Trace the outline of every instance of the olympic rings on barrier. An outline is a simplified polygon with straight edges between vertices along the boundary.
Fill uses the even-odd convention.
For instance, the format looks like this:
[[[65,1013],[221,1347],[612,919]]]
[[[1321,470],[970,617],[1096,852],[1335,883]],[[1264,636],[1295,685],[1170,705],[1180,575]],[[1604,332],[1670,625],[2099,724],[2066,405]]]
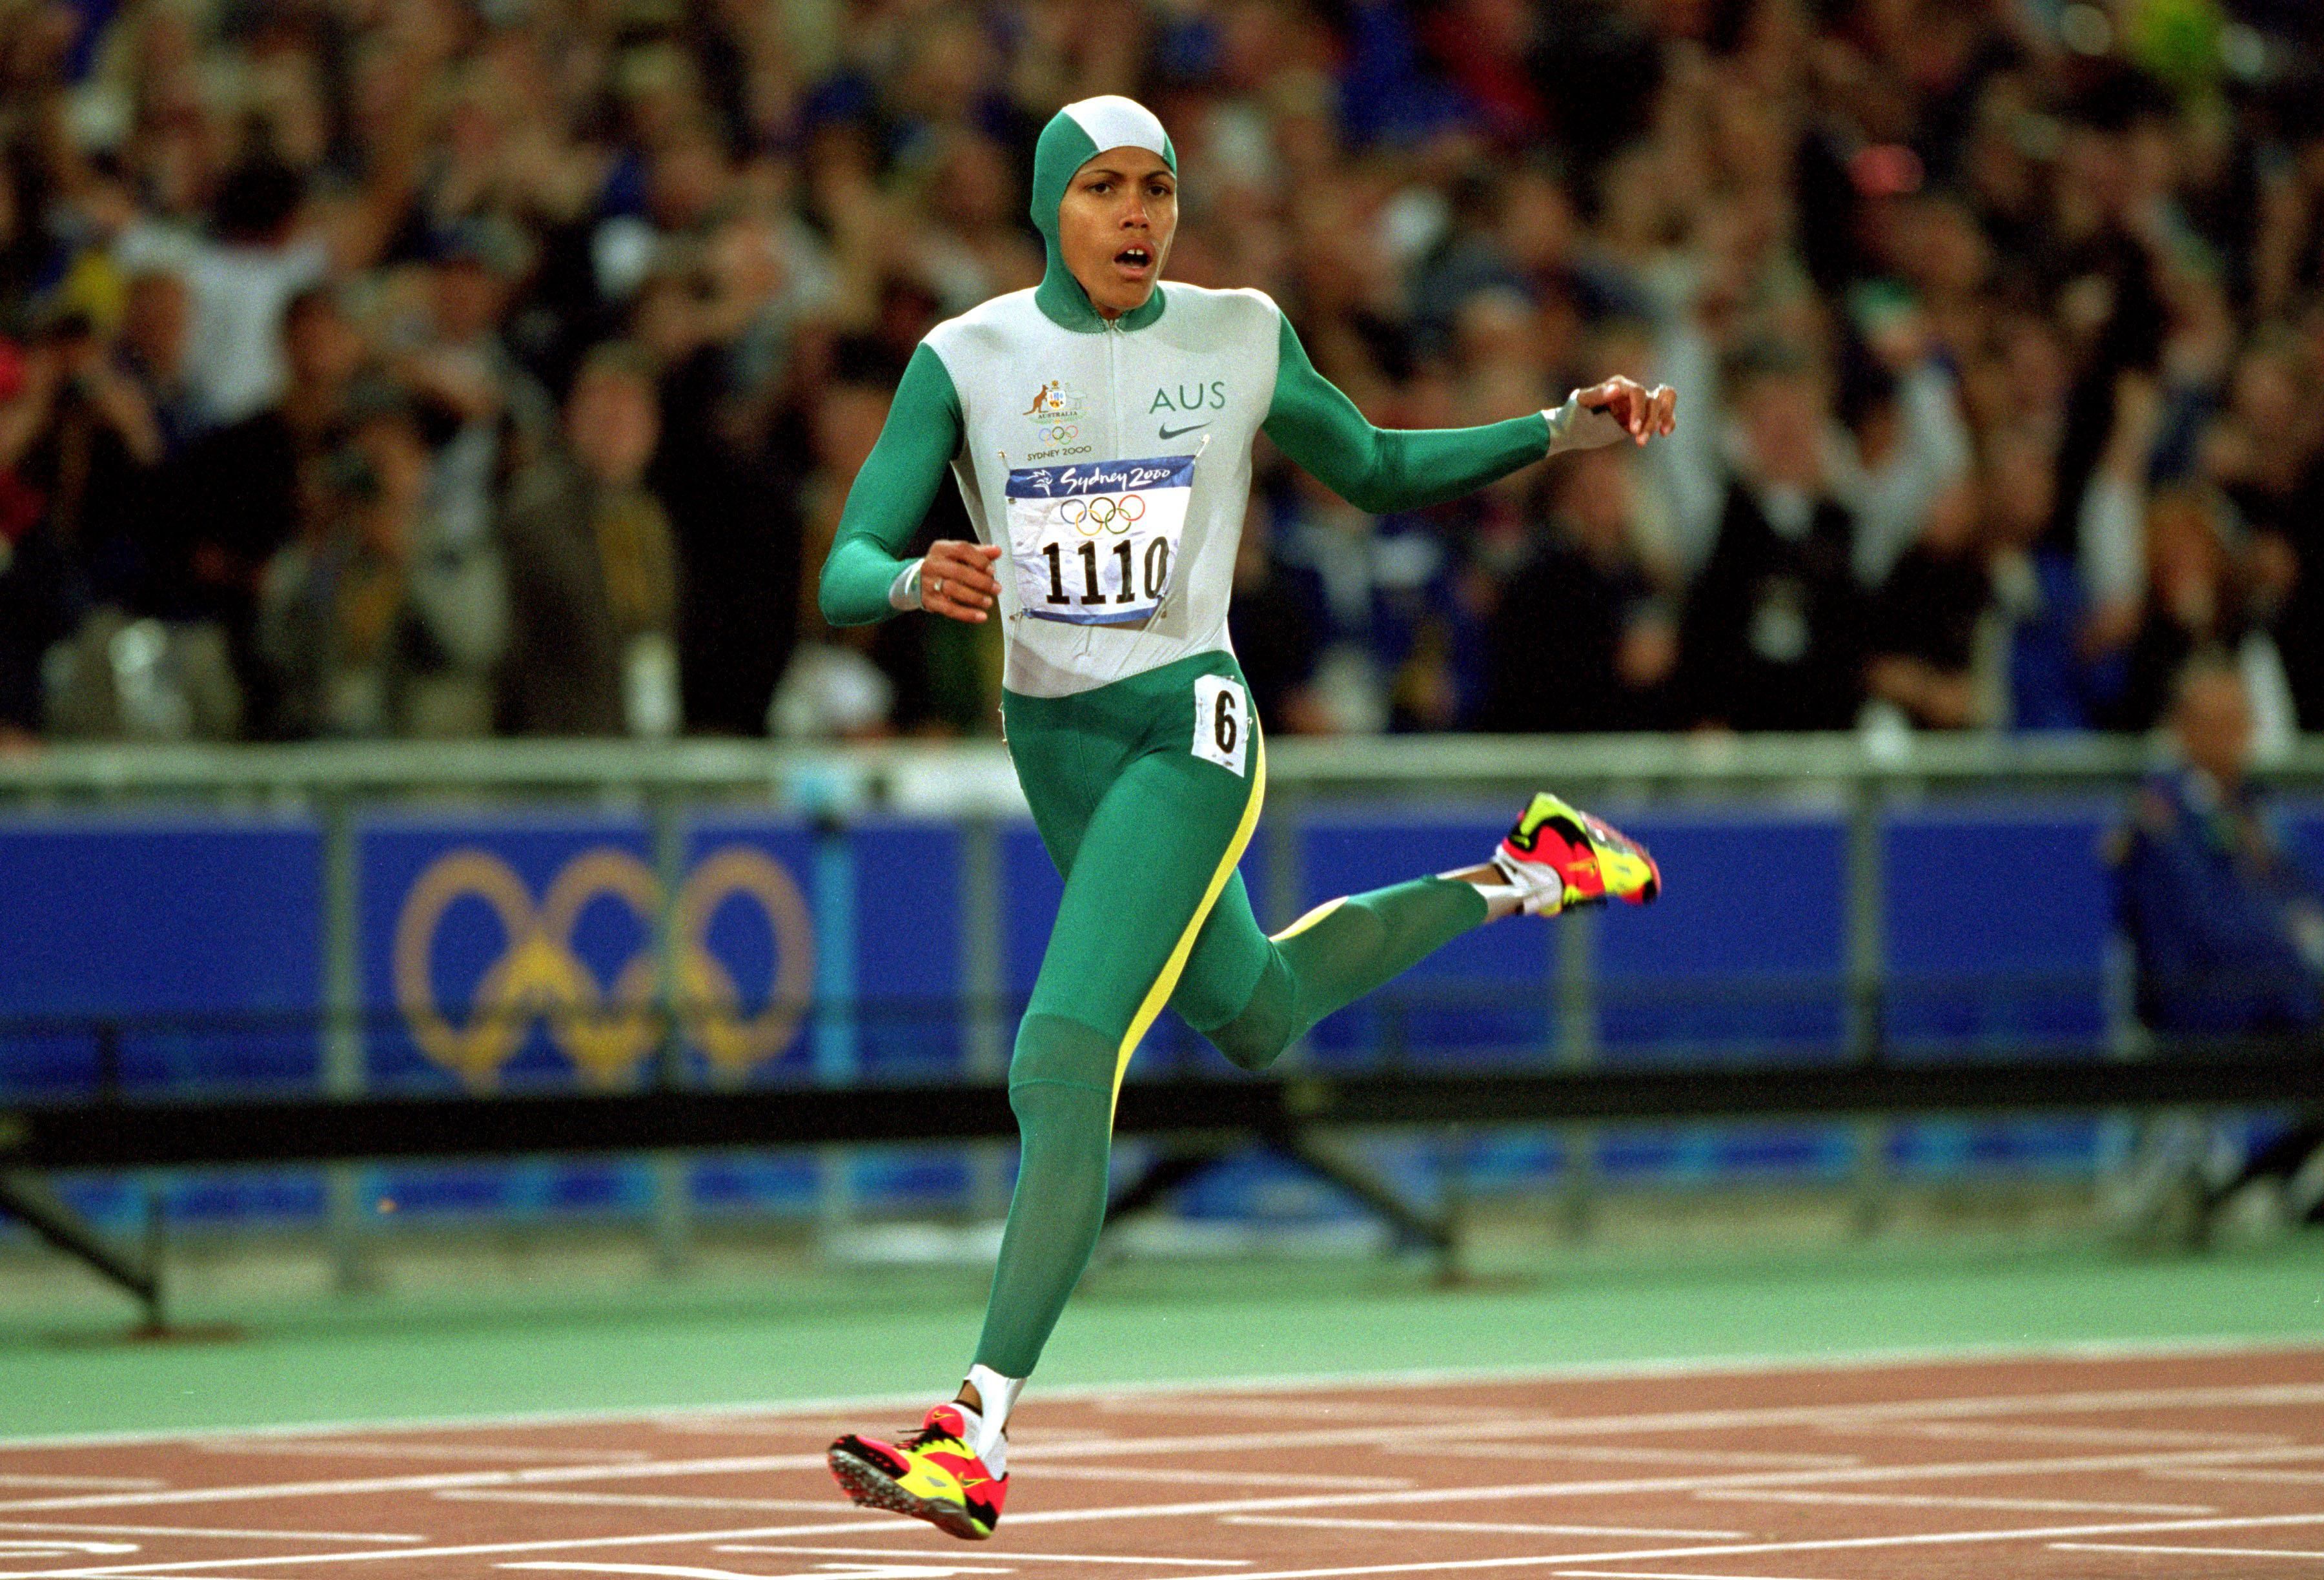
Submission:
[[[1084,536],[1094,538],[1103,532],[1124,534],[1146,513],[1146,502],[1141,494],[1132,493],[1117,497],[1102,495],[1069,496],[1058,504],[1057,519],[1066,525],[1074,527]]]
[[[426,870],[406,895],[393,938],[392,971],[398,1007],[420,1051],[476,1086],[488,1086],[523,1044],[535,1020],[545,1021],[552,1041],[594,1082],[609,1086],[625,1080],[659,1039],[659,952],[650,939],[622,966],[608,991],[572,948],[575,929],[588,902],[604,896],[622,901],[650,935],[661,909],[662,886],[648,864],[626,851],[601,845],[578,855],[559,872],[537,911],[523,882],[498,854],[471,846],[448,851]],[[724,1076],[738,1076],[794,1042],[815,978],[815,939],[806,903],[790,874],[761,850],[733,844],[711,853],[687,876],[670,912],[671,997],[679,1028]],[[475,988],[465,1023],[449,1019],[436,1003],[431,967],[436,938],[450,907],[463,897],[482,900],[498,919],[506,945]],[[710,922],[726,902],[738,897],[754,903],[771,934],[776,968],[764,1008],[746,1015],[732,974],[707,947]]]
[[[1060,442],[1078,437],[1078,428],[1072,425],[1056,425],[1047,430],[1046,437],[1054,442]]]

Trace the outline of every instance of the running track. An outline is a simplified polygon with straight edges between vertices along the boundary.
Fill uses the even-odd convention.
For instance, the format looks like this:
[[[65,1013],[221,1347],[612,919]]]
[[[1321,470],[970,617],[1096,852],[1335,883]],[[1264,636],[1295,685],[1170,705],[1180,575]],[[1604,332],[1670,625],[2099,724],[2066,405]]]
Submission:
[[[1556,1576],[1582,1580],[2096,1580],[2104,1577],[2324,1576],[2324,1348],[2309,1347],[1351,1383],[1031,1396],[1014,1430],[1012,1501],[996,1540],[974,1545],[842,1501],[822,1465],[821,1446],[839,1430],[900,1426],[902,1407],[750,1408],[553,1420],[0,1443],[0,1580],[531,1580],[541,1575],[672,1580],[913,1580],[960,1575],[1265,1580],[1409,1575]]]

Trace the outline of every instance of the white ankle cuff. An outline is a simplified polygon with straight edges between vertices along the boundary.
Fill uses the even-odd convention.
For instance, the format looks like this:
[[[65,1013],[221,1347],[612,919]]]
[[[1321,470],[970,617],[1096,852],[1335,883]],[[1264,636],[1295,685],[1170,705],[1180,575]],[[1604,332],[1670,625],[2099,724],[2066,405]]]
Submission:
[[[1009,1416],[1025,1384],[1025,1379],[1009,1379],[979,1363],[971,1368],[964,1381],[975,1389],[982,1404],[972,1449],[997,1474],[1005,1474],[1005,1430]]]

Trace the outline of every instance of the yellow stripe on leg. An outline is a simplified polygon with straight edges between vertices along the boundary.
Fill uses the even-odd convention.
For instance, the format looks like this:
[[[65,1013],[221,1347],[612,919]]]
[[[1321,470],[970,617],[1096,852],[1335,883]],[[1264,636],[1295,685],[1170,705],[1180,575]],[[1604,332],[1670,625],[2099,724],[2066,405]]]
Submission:
[[[1293,938],[1317,925],[1333,914],[1345,903],[1348,896],[1342,895],[1322,903],[1303,915],[1285,929],[1270,937],[1270,941],[1279,943]]]
[[[1119,1048],[1110,1116],[1118,1104],[1119,1091],[1136,1047],[1175,991],[1198,934],[1246,850],[1260,814],[1266,782],[1266,757],[1264,741],[1254,730],[1254,764],[1250,793],[1238,826],[1198,905],[1166,961],[1164,967],[1136,1012]]]

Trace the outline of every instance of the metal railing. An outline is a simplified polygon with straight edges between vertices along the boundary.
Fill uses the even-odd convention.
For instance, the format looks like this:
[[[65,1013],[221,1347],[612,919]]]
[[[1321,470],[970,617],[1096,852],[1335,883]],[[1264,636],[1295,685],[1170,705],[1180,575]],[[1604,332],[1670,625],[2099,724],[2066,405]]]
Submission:
[[[66,744],[0,757],[0,799],[138,796],[164,792],[249,796],[562,789],[825,794],[834,785],[874,802],[936,796],[946,781],[970,784],[980,799],[1009,771],[999,742],[814,744],[724,740],[530,741],[360,742],[260,745]],[[1921,735],[1887,742],[1852,734],[1545,736],[1465,735],[1274,739],[1268,745],[1271,789],[1374,790],[1456,783],[1494,788],[1554,779],[1563,783],[1638,785],[1656,789],[1872,783],[2096,785],[2127,781],[2163,760],[2149,739],[2098,735]],[[2324,783],[2324,735],[2303,737],[2285,758],[2256,770],[2263,779]]]
[[[674,901],[684,871],[687,810],[744,801],[809,817],[828,829],[871,812],[952,817],[964,838],[960,978],[967,1003],[1004,1004],[1000,829],[1024,807],[1000,743],[899,743],[837,746],[694,740],[670,743],[600,742],[357,743],[240,746],[68,745],[0,759],[0,818],[11,812],[195,799],[227,807],[304,810],[317,818],[322,836],[323,1093],[353,1099],[365,1089],[357,824],[365,809],[431,799],[576,798],[641,813],[664,899],[655,927],[661,1024],[675,1024]],[[1772,798],[1830,808],[1846,819],[1846,1048],[1858,1063],[1878,1058],[1886,956],[1883,818],[1893,806],[1978,788],[2093,792],[2126,787],[2165,761],[2154,742],[2107,736],[1923,735],[1885,743],[1854,735],[1511,737],[1476,735],[1277,741],[1268,744],[1268,882],[1257,908],[1271,928],[1286,924],[1304,905],[1300,831],[1308,807],[1354,797],[1462,799],[1552,785],[1580,799],[1609,797],[1625,803]],[[1598,1003],[1591,915],[1566,918],[1554,970],[1545,960],[1545,984],[1567,1069],[1594,1065]],[[999,1012],[969,1018],[966,1073],[990,1082],[1005,1075],[1009,1035]],[[1859,1129],[1859,1215],[1868,1224],[1880,1214],[1885,1128],[1868,1121]],[[359,1218],[352,1173],[333,1170],[330,1217],[344,1267],[355,1265]],[[2324,785],[2324,737],[2310,737],[2258,777],[2285,786]],[[657,1209],[667,1245],[683,1244],[687,1205],[674,1197]],[[1588,1179],[1575,1179],[1574,1200],[1587,1200]],[[678,1066],[672,1040],[661,1078]]]

